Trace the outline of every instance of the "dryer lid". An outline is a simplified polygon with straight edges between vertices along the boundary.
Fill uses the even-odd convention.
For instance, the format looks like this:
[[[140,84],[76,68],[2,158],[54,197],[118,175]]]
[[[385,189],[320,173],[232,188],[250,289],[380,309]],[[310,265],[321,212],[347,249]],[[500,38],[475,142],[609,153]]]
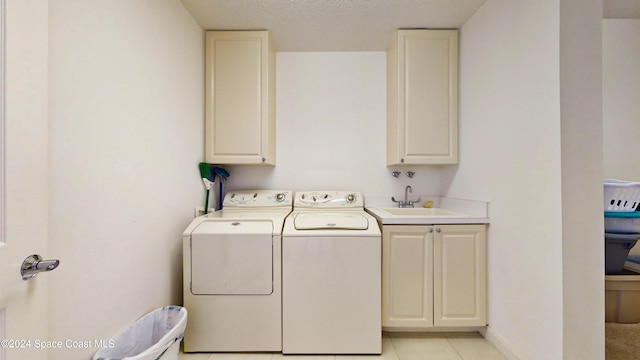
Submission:
[[[273,222],[268,220],[253,220],[231,219],[223,219],[213,218],[207,221],[204,221],[193,230],[192,235],[224,234],[267,234],[272,235],[274,230],[273,227]]]
[[[340,229],[363,230],[368,229],[368,219],[360,213],[346,213],[338,212],[316,213],[312,212],[310,213],[301,213],[297,214],[294,220],[294,225],[296,230],[330,229]]]

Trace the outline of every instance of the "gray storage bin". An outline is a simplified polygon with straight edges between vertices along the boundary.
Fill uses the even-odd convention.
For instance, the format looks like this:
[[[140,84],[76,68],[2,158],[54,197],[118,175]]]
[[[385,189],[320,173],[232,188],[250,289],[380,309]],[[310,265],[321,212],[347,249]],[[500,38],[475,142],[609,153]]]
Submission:
[[[605,233],[605,274],[609,275],[614,274],[619,274],[622,270],[630,250],[636,243],[639,238],[640,240],[640,233],[628,234]]]

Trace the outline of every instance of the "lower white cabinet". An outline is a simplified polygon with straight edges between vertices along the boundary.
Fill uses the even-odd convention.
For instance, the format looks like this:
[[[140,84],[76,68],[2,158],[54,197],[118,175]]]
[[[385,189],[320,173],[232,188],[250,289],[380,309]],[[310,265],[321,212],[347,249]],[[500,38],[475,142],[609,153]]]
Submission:
[[[437,327],[469,327],[486,325],[486,225],[384,225],[383,229],[382,298],[383,312],[383,326],[386,330],[401,329],[415,329]]]

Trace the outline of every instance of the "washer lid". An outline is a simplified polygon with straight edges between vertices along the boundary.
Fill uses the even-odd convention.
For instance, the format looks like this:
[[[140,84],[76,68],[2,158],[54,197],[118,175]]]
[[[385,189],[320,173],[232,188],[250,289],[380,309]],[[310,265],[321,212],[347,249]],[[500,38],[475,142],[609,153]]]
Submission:
[[[296,230],[330,229],[341,229],[364,230],[368,229],[368,219],[360,213],[351,213],[335,212],[319,213],[311,212],[309,213],[301,213],[297,214],[294,220],[294,225]]]

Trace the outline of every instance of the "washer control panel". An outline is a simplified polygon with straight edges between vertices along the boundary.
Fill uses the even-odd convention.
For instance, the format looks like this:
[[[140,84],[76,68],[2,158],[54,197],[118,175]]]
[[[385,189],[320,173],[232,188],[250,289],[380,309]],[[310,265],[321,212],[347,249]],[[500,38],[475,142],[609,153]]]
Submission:
[[[239,190],[237,191],[231,191],[226,194],[223,204],[223,208],[247,208],[282,207],[291,207],[293,199],[292,191],[272,190]]]
[[[364,207],[364,199],[361,193],[350,191],[304,191],[300,192],[296,192],[294,200],[294,208],[305,208],[332,209],[351,208],[355,209]]]

